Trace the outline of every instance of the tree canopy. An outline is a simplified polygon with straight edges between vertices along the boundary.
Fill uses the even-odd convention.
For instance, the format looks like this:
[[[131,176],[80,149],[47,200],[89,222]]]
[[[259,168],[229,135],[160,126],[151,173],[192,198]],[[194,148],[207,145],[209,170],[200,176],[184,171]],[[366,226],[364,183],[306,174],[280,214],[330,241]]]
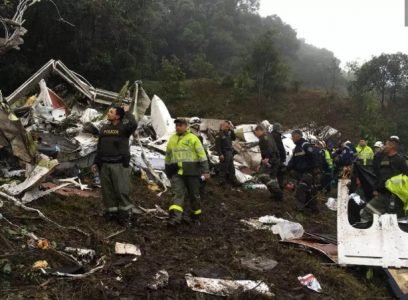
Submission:
[[[54,7],[45,2],[39,2],[27,11],[25,27],[29,29],[22,50],[10,52],[5,56],[0,57],[0,75],[2,79],[2,88],[6,94],[16,87],[31,73],[51,58],[60,59],[69,66],[82,74],[95,84],[106,88],[117,89],[127,80],[143,79],[148,80],[160,80],[163,73],[164,59],[170,62],[177,60],[177,65],[187,78],[224,78],[228,76],[241,79],[243,72],[255,80],[259,90],[261,73],[265,74],[262,91],[267,91],[295,80],[307,86],[333,88],[332,79],[340,77],[339,62],[331,52],[313,47],[298,39],[296,31],[277,16],[262,17],[258,15],[259,0],[116,0],[82,1],[54,0],[59,10],[70,24],[62,22]],[[0,5],[0,10],[14,11],[9,1],[3,1]],[[266,60],[266,66],[260,67],[262,58]],[[262,57],[256,57],[258,53],[262,53]]]

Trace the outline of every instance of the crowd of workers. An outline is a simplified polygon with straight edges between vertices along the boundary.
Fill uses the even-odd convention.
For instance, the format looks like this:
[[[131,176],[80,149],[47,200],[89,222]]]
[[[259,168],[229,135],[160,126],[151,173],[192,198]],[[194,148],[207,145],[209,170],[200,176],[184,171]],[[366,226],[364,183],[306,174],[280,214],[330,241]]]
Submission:
[[[321,141],[309,141],[305,139],[301,130],[294,130],[291,134],[295,146],[289,163],[285,165],[287,154],[282,141],[282,126],[277,122],[270,133],[263,125],[257,125],[253,132],[259,140],[261,158],[257,171],[257,179],[266,185],[274,201],[282,201],[285,189],[295,186],[296,209],[300,212],[308,212],[315,214],[319,212],[317,197],[319,190],[329,194],[333,184],[344,170],[354,165],[358,165],[375,174],[375,185],[372,195],[367,197],[368,204],[361,210],[361,221],[369,222],[374,214],[382,214],[390,211],[390,206],[400,217],[403,213],[403,203],[389,191],[389,179],[399,175],[408,175],[408,168],[405,158],[399,154],[400,141],[398,137],[392,136],[384,143],[379,141],[374,144],[374,151],[367,143],[366,139],[361,139],[356,148],[350,141],[343,142],[337,149]],[[197,116],[188,120],[180,118],[174,121],[176,132],[168,141],[165,159],[165,173],[170,180],[174,197],[169,208],[169,225],[175,226],[181,224],[183,220],[198,221],[202,212],[201,197],[205,183],[210,177],[210,169],[207,150],[204,145],[200,130],[201,121]],[[97,154],[93,168],[99,170],[101,179],[102,195],[105,207],[105,217],[109,220],[115,220],[125,226],[134,221],[134,207],[129,198],[130,183],[129,178],[130,171],[129,166],[130,157],[129,138],[138,126],[135,120],[126,107],[111,107],[108,114],[109,124],[104,126],[100,131]],[[236,138],[233,123],[224,120],[216,137],[215,150],[220,162],[218,175],[223,185],[240,186],[235,174],[233,142]],[[350,172],[356,174],[353,179],[356,187],[360,183],[357,172]]]

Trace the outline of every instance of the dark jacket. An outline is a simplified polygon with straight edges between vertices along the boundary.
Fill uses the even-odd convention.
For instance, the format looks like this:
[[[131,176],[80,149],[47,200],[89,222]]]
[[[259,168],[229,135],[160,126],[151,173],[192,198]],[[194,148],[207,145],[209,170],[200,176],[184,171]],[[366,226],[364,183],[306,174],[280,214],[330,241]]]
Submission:
[[[104,125],[101,129],[99,133],[99,137],[97,149],[97,154],[95,159],[95,163],[100,167],[104,163],[123,163],[124,166],[129,166],[130,158],[129,139],[137,127],[137,123],[134,116],[128,112],[119,124],[115,125],[111,123]]]
[[[259,138],[259,145],[261,153],[262,160],[267,159],[269,159],[269,163],[272,165],[276,165],[280,163],[280,159],[279,152],[278,148],[272,135],[268,133],[265,134],[265,135]]]
[[[286,160],[286,152],[285,148],[283,144],[282,137],[281,133],[274,131],[273,130],[272,135],[273,137],[279,152],[280,159],[281,163],[284,163]]]
[[[355,148],[352,144],[348,144],[343,147],[342,146],[341,152],[339,155],[339,159],[337,162],[338,167],[342,167],[351,166],[356,159],[357,157],[357,152]]]
[[[215,144],[216,150],[218,154],[219,155],[223,155],[227,152],[233,151],[233,148],[232,143],[236,138],[234,131],[226,131],[228,132],[223,131],[219,131],[219,132],[216,137]]]
[[[387,191],[385,187],[385,182],[392,177],[401,174],[408,175],[408,166],[405,158],[398,154],[394,155],[395,156],[390,157],[384,154],[378,167],[375,168],[376,178],[377,178],[376,183],[376,190],[381,193],[385,193]]]
[[[296,171],[300,173],[312,172],[318,165],[318,158],[316,158],[314,147],[307,141],[302,138],[295,143],[296,147],[293,151],[293,155],[288,165],[288,169]]]

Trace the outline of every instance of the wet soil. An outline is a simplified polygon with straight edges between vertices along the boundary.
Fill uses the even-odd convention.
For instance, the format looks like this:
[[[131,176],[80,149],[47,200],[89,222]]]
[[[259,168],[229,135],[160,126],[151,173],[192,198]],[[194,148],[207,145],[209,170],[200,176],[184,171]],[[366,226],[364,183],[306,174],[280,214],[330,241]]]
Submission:
[[[103,209],[101,199],[70,197],[64,198],[53,195],[36,201],[31,206],[41,209],[47,216],[65,226],[76,226],[91,234],[89,238],[74,231],[61,229],[13,206],[6,202],[0,212],[12,222],[52,242],[58,251],[66,246],[95,249],[98,256],[106,256],[106,264],[103,269],[84,279],[71,279],[48,276],[32,270],[31,265],[38,260],[46,260],[52,268],[70,268],[73,264],[53,250],[30,249],[26,246],[28,238],[0,219],[0,299],[218,299],[218,297],[193,292],[187,287],[184,277],[188,273],[198,276],[215,278],[261,280],[268,284],[277,299],[392,299],[387,283],[380,270],[374,270],[374,278],[366,280],[367,268],[343,268],[331,263],[325,256],[311,251],[279,243],[279,238],[268,231],[254,230],[241,223],[241,219],[256,218],[266,215],[273,215],[301,223],[307,232],[336,235],[336,213],[325,208],[323,196],[319,201],[320,214],[316,215],[309,213],[302,215],[295,213],[293,195],[287,193],[283,202],[275,202],[266,191],[248,191],[222,186],[214,179],[209,183],[203,205],[203,215],[199,224],[184,224],[176,228],[169,228],[164,220],[148,214],[140,215],[136,226],[107,240],[104,238],[122,229],[119,225],[104,220],[101,215]],[[172,198],[170,193],[158,198],[139,178],[134,178],[133,200],[136,206],[153,209],[157,204],[166,210]],[[252,271],[245,268],[239,260],[249,256],[260,256],[278,261],[278,265],[270,271]],[[114,255],[115,242],[131,243],[140,246],[143,255],[133,263],[132,258]],[[296,277],[313,273],[323,286],[324,294],[318,294],[301,287]],[[170,276],[169,286],[156,291],[149,290],[147,286],[159,270],[167,270]],[[247,293],[230,296],[234,299],[263,299],[262,296]],[[1,266],[7,262],[11,267],[11,273],[5,275]]]

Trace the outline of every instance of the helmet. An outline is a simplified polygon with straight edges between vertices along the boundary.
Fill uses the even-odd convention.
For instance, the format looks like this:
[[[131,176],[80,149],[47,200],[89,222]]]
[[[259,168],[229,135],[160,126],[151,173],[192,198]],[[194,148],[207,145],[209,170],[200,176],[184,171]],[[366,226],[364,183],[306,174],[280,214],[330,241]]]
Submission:
[[[199,125],[202,123],[201,119],[198,117],[192,117],[191,119],[190,117],[189,124],[190,126]]]
[[[394,135],[390,137],[390,139],[394,139],[398,141],[400,141],[400,138],[398,136]]]
[[[384,145],[382,141],[377,141],[376,143],[375,141],[374,147],[377,148],[382,148]]]

